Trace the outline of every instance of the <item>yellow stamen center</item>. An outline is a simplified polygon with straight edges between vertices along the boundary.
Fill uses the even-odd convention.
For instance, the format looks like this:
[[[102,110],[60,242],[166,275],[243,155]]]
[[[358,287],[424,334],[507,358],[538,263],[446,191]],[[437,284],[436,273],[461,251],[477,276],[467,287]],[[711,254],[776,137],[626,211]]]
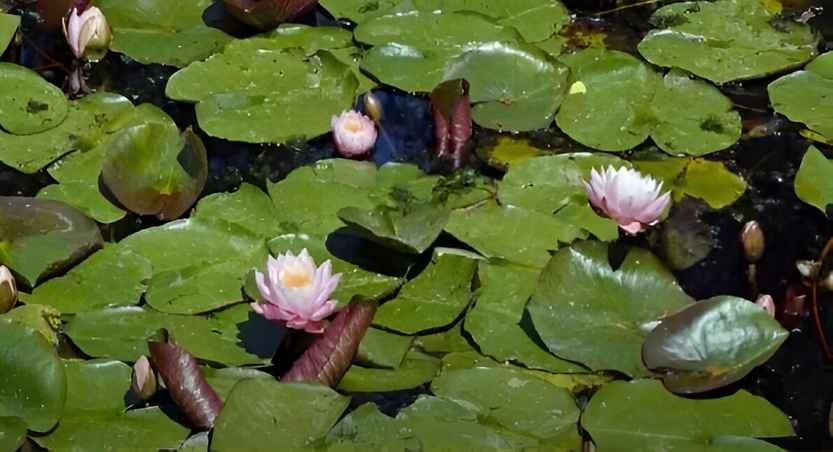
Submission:
[[[310,274],[302,268],[295,267],[295,268],[290,267],[280,272],[279,277],[283,286],[287,288],[301,288],[309,285],[312,281],[312,275]]]
[[[359,132],[361,131],[363,127],[361,122],[357,120],[349,120],[344,124],[344,128],[350,132],[355,133]]]

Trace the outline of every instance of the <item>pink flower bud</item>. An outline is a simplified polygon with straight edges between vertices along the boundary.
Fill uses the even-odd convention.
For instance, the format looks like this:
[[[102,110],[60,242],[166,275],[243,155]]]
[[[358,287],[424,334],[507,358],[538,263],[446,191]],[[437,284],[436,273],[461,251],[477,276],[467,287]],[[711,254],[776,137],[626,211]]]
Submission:
[[[610,166],[599,173],[595,168],[591,172],[591,180],[584,182],[588,197],[592,206],[605,215],[617,222],[620,228],[630,234],[634,235],[657,223],[660,216],[670,202],[670,192],[661,193],[662,189],[662,183],[633,169],[622,167],[617,170]]]
[[[17,299],[17,291],[14,277],[8,268],[5,266],[0,265],[0,314],[7,312],[15,306]]]
[[[146,356],[143,355],[138,358],[133,367],[133,372],[131,386],[134,393],[142,400],[148,400],[157,392],[158,386],[155,372]]]
[[[355,157],[367,154],[374,146],[377,139],[377,131],[375,125],[371,119],[353,110],[344,112],[339,116],[333,116],[331,123],[334,139],[338,152],[345,157]]]
[[[764,294],[759,296],[755,303],[757,305],[766,311],[771,317],[775,316],[776,309],[775,304],[773,298],[769,295]]]
[[[63,19],[63,30],[68,44],[76,58],[96,61],[103,57],[107,52],[112,36],[110,28],[104,15],[98,7],[90,7],[81,13],[76,7],[71,10],[68,17]]]

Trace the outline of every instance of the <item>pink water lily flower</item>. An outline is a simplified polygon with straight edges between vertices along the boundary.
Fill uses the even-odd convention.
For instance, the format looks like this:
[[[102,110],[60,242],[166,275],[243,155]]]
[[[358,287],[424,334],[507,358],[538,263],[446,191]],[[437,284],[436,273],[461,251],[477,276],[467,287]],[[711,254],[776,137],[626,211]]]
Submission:
[[[101,58],[106,51],[112,36],[111,31],[105,16],[99,8],[92,6],[81,12],[76,7],[71,10],[68,17],[63,20],[63,30],[68,44],[77,59],[86,58],[94,60]]]
[[[658,182],[651,177],[645,176],[633,169],[622,167],[617,170],[610,166],[601,172],[592,168],[590,181],[584,183],[590,202],[598,211],[616,221],[621,229],[630,234],[636,234],[657,223],[659,217],[670,202],[670,192],[662,193],[662,182]]]
[[[332,116],[331,123],[334,141],[337,149],[340,154],[346,157],[355,157],[367,154],[375,145],[377,138],[377,132],[375,124],[370,118],[358,112],[352,110],[343,112],[340,116]]]
[[[341,274],[332,275],[332,264],[329,259],[317,267],[305,248],[296,256],[289,252],[281,254],[276,258],[268,257],[266,274],[256,271],[255,275],[258,288],[264,301],[252,304],[252,308],[267,319],[285,324],[289,328],[304,330],[310,333],[323,333],[323,320],[336,310],[337,301],[329,298],[340,282]]]

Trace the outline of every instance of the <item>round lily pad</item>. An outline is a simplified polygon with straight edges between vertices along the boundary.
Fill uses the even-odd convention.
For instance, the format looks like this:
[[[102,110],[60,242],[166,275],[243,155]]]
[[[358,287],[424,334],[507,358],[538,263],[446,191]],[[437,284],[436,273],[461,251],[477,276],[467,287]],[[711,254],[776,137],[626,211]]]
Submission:
[[[829,140],[833,140],[833,84],[833,52],[829,52],[822,55],[806,66],[804,70],[789,74],[771,83],[768,87],[771,103],[776,112],[783,114],[792,120],[806,124],[808,128],[823,135]]]
[[[66,117],[68,112],[68,103],[62,91],[57,87],[46,81],[38,74],[32,70],[25,67],[9,63],[0,63],[0,98],[4,99],[0,107],[0,127],[13,134],[25,135],[39,133],[58,126]]]
[[[810,146],[803,158],[794,182],[794,189],[797,196],[803,201],[813,206],[826,213],[830,205],[833,204],[833,162],[825,157],[817,147]]]

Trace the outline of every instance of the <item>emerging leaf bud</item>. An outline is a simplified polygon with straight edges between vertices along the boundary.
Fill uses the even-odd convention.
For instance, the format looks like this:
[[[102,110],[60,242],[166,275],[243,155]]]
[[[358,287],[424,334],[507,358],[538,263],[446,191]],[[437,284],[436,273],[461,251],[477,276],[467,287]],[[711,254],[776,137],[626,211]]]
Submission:
[[[741,242],[743,246],[746,259],[750,263],[757,263],[761,258],[764,252],[765,244],[765,240],[763,232],[759,224],[755,221],[748,221],[743,227],[741,234]]]
[[[7,312],[13,308],[17,300],[17,291],[14,277],[6,266],[0,266],[0,314]]]

